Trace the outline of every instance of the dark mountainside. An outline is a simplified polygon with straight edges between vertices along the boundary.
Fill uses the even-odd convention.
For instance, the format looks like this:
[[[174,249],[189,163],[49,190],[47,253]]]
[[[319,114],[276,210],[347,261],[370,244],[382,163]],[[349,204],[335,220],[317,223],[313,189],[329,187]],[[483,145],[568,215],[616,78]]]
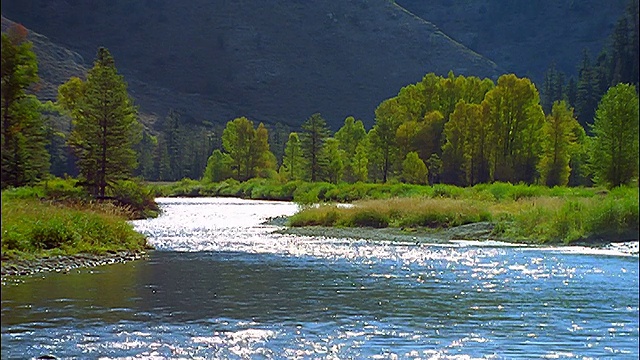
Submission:
[[[265,5],[260,2],[218,0],[133,2],[126,0],[97,2],[5,0],[1,3],[4,16],[48,37],[52,41],[78,53],[84,58],[84,66],[90,66],[98,47],[105,46],[113,53],[119,70],[124,74],[141,109],[163,118],[171,107],[183,114],[182,119],[223,123],[243,114],[255,121],[274,123],[278,121],[292,125],[300,124],[315,112],[321,112],[335,130],[346,116],[353,115],[372,125],[374,108],[384,99],[395,95],[401,86],[418,81],[428,72],[446,74],[450,69],[459,74],[496,78],[500,71],[495,64],[453,41],[431,24],[410,14],[390,1],[272,1]]]
[[[522,77],[529,77],[541,85],[544,72],[553,61],[557,69],[569,75],[576,75],[578,65],[582,58],[583,49],[588,49],[592,59],[596,58],[629,2],[628,0],[592,0],[570,1],[546,0],[524,1],[502,0],[470,0],[462,1],[440,0],[396,0],[398,4],[418,16],[435,24],[445,33],[474,51],[492,60],[501,67]]]
[[[274,1],[267,4],[227,0],[178,2],[164,0],[131,2],[126,0],[93,2],[67,1],[6,0],[2,2],[2,14],[47,37],[32,36],[46,89],[39,96],[50,99],[55,93],[55,86],[68,78],[66,67],[77,70],[91,66],[98,46],[106,46],[113,53],[119,70],[124,76],[148,126],[172,109],[182,114],[182,119],[196,124],[206,122],[222,124],[240,115],[268,123],[283,122],[295,128],[315,112],[320,112],[335,131],[349,114],[362,119],[369,128],[373,122],[373,110],[382,100],[395,95],[402,86],[419,81],[429,71],[443,76],[451,69],[457,74],[496,78],[501,73],[514,71],[522,76],[531,74],[539,77],[553,58],[568,74],[573,72],[585,43],[598,52],[624,6],[624,0],[602,3],[594,0],[583,2],[564,1],[552,6],[551,0],[531,5],[526,2],[494,2],[479,0],[460,2],[448,6],[445,0],[430,2],[411,0],[397,1],[420,17],[389,1]],[[453,40],[439,29],[493,59],[501,61],[498,65]],[[65,54],[65,66],[59,65],[61,54]]]

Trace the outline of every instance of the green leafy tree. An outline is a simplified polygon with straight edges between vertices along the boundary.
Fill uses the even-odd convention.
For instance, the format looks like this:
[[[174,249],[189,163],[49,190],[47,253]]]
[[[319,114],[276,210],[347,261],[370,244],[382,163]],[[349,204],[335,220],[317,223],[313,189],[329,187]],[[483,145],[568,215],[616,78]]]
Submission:
[[[428,179],[428,171],[426,166],[417,153],[412,151],[407,154],[403,162],[403,166],[402,175],[404,181],[408,183],[415,184],[425,184]]]
[[[638,135],[639,127],[638,96],[634,86],[627,84],[619,84],[608,90],[602,99],[597,109],[594,123],[592,127],[593,137],[593,144],[590,158],[595,182],[612,187],[627,184],[638,177]]]
[[[368,177],[368,165],[369,161],[368,156],[368,152],[367,150],[369,146],[367,137],[360,142],[356,148],[354,156],[351,162],[351,168],[353,180],[357,182],[365,182]]]
[[[233,161],[233,168],[236,180],[244,181],[252,177],[252,171],[254,155],[252,151],[255,135],[255,130],[252,122],[245,117],[239,117],[227,123],[222,136],[223,146]]]
[[[334,137],[338,141],[342,156],[341,160],[344,166],[343,173],[343,178],[348,182],[355,182],[359,177],[354,169],[355,165],[354,164],[356,150],[359,144],[365,139],[367,134],[362,121],[360,120],[355,120],[351,115],[345,119],[343,126],[335,133]]]
[[[233,160],[229,154],[224,153],[218,149],[215,149],[212,154],[208,159],[206,167],[204,173],[202,177],[202,181],[206,183],[213,182],[219,182],[227,179],[233,176],[232,168]]]
[[[490,124],[491,128],[489,142],[492,146],[492,180],[500,181],[533,183],[537,177],[537,166],[542,149],[542,128],[544,124],[544,113],[539,103],[539,96],[535,87],[528,78],[518,78],[512,74],[500,76],[496,87],[487,93],[482,103],[483,112]]]
[[[477,104],[470,104],[460,101],[456,106],[455,111],[451,114],[450,119],[445,126],[445,134],[446,142],[443,148],[443,181],[449,183],[460,185],[471,185],[489,180],[489,175],[491,147],[489,140],[490,125],[484,113],[484,108]]]
[[[303,131],[300,135],[302,153],[308,167],[308,174],[311,181],[314,182],[318,181],[325,167],[327,166],[326,159],[321,155],[325,140],[330,136],[330,131],[324,119],[319,113],[314,113],[302,126]]]
[[[32,50],[32,43],[26,40],[27,33],[24,27],[18,25],[9,29],[8,33],[2,33],[1,62],[1,71],[2,75],[1,86],[2,119],[1,128],[1,168],[2,176],[1,185],[3,189],[9,186],[23,186],[37,181],[47,175],[49,167],[49,155],[46,149],[47,141],[47,128],[40,113],[41,104],[34,96],[26,94],[26,89],[39,80],[37,73],[38,69],[35,55]]]
[[[548,186],[564,186],[568,184],[571,169],[569,168],[571,149],[577,141],[574,129],[580,126],[573,114],[573,109],[569,108],[565,101],[556,101],[553,105],[551,114],[547,116],[544,128],[543,154],[539,164],[539,170],[542,183]]]
[[[122,76],[118,74],[113,57],[106,48],[99,48],[94,66],[90,69],[79,97],[68,110],[73,120],[73,129],[69,138],[69,143],[78,158],[77,165],[84,184],[94,196],[104,197],[108,188],[118,181],[129,178],[137,165],[136,152],[132,147],[141,140],[142,127],[137,118],[136,109],[127,91],[127,85]],[[63,106],[69,106],[70,103],[62,102]]]
[[[262,122],[261,122],[255,130],[255,136],[251,148],[251,169],[253,176],[257,176],[265,178],[272,178],[275,174],[275,170],[277,167],[277,160],[274,154],[270,150],[268,130]]]
[[[336,139],[331,137],[326,139],[322,151],[322,156],[327,164],[324,178],[328,181],[336,184],[341,181],[343,174],[344,166],[343,162],[344,154],[344,150],[340,149],[340,142]]]
[[[375,161],[380,163],[382,182],[387,182],[390,175],[392,175],[394,167],[393,166],[399,150],[397,145],[396,136],[397,130],[401,123],[398,111],[398,100],[394,98],[383,101],[376,109],[375,112],[375,123],[372,130],[376,130],[369,136],[370,145],[378,150],[379,157],[375,158]],[[369,160],[373,160],[371,157]]]
[[[281,173],[289,180],[298,180],[303,178],[304,171],[304,159],[302,155],[301,143],[298,134],[295,132],[291,132],[285,147],[283,161],[281,168]]]

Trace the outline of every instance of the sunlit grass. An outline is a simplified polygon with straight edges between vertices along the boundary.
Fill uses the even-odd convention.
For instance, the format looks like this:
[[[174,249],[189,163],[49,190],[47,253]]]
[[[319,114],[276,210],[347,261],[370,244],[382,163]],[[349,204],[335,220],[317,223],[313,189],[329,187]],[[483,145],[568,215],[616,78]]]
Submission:
[[[3,257],[28,257],[50,255],[69,255],[79,253],[100,253],[125,250],[134,251],[142,250],[147,246],[144,236],[135,231],[127,221],[132,215],[131,210],[113,204],[73,200],[62,197],[56,200],[47,200],[38,193],[38,188],[24,188],[2,192],[2,235],[1,244]]]

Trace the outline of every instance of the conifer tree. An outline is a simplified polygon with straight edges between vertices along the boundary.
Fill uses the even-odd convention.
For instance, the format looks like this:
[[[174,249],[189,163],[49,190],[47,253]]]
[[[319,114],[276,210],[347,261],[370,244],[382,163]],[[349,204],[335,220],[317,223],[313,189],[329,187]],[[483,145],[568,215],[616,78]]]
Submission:
[[[69,143],[78,158],[77,165],[84,184],[94,196],[105,197],[107,190],[116,181],[130,177],[137,164],[136,153],[133,146],[141,140],[142,127],[137,118],[137,112],[127,91],[127,85],[122,76],[118,74],[113,57],[106,48],[99,48],[93,68],[89,70],[81,92],[75,102],[63,104],[70,113],[73,120],[73,129],[69,138]]]
[[[318,181],[325,167],[327,166],[326,159],[321,156],[321,152],[325,141],[330,135],[330,131],[324,119],[319,113],[314,113],[302,126],[303,131],[300,135],[302,153],[308,167],[308,173],[310,181],[314,182]]]

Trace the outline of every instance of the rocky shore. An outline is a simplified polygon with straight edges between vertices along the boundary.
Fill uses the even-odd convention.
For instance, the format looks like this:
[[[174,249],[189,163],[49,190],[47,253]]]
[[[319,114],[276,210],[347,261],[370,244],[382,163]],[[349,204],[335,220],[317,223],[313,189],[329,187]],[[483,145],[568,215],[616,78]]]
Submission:
[[[141,259],[146,256],[146,252],[118,251],[120,252],[108,252],[100,255],[92,254],[80,254],[69,256],[58,256],[46,257],[30,260],[22,259],[18,260],[14,259],[2,259],[1,275],[3,279],[8,276],[18,276],[31,275],[39,273],[56,272],[66,273],[74,269],[81,268],[92,267],[117,263],[121,263]]]

